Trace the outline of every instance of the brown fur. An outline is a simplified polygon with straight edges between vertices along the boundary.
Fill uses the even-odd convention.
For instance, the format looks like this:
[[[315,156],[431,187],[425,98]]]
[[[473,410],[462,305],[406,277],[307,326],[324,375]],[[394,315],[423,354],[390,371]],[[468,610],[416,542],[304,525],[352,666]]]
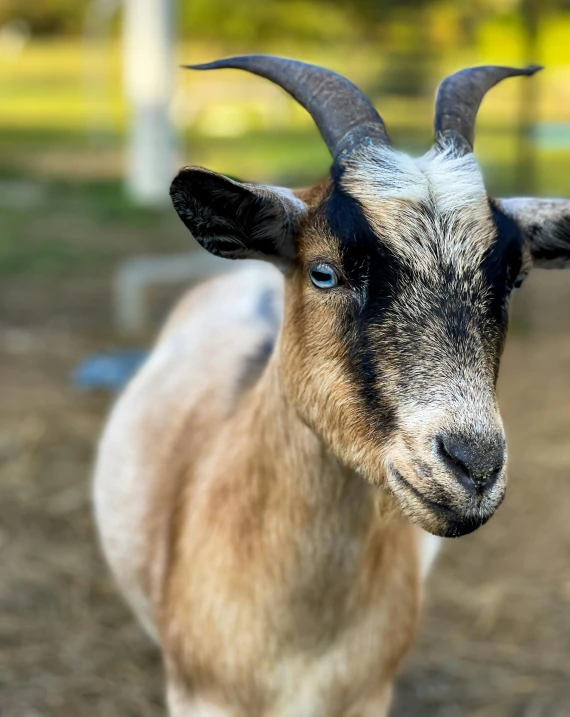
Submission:
[[[230,303],[247,287],[256,292],[243,273],[206,284],[180,303],[161,336],[157,350],[172,340],[181,344],[166,365],[147,365],[119,404],[102,445],[97,481],[99,522],[107,555],[127,596],[141,615],[138,592],[147,596],[145,622],[157,636],[166,660],[172,714],[258,716],[305,715],[309,717],[363,717],[384,713],[391,681],[414,637],[420,601],[418,529],[401,517],[389,495],[370,486],[341,463],[303,421],[283,393],[283,372],[294,370],[292,362],[283,360],[289,340],[284,331],[281,350],[275,353],[259,381],[236,400],[233,385],[238,378],[237,363],[247,355],[246,348],[265,333],[250,316],[250,327],[221,323],[216,339],[207,339],[199,351],[209,363],[208,379],[180,367],[194,351],[185,342],[199,340],[192,328],[198,314],[214,310],[216,298],[225,292]],[[120,500],[119,486],[126,456],[120,453],[125,440],[130,440],[137,451],[134,490],[147,493],[140,513]],[[127,414],[135,418],[127,437],[115,428],[118,422],[125,426]],[[270,268],[265,283],[278,286],[279,278]],[[155,384],[170,370],[170,386]],[[118,534],[110,516],[113,512],[123,529]],[[133,535],[145,538],[139,546]],[[300,692],[296,709],[291,703]]]

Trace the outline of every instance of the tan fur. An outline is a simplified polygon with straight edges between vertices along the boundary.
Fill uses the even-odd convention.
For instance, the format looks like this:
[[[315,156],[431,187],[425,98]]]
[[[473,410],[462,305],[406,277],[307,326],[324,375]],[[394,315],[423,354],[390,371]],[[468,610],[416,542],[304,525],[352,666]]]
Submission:
[[[375,717],[386,714],[391,682],[414,637],[420,600],[421,546],[424,534],[401,516],[388,493],[371,486],[340,462],[299,416],[283,393],[283,373],[296,370],[288,346],[293,316],[286,317],[282,341],[258,383],[239,394],[240,367],[271,330],[256,317],[256,305],[265,290],[281,293],[282,278],[272,267],[253,266],[203,285],[182,301],[162,333],[153,355],[118,403],[101,444],[95,484],[96,510],[105,553],[125,594],[148,631],[159,641],[165,657],[171,715],[189,717]],[[324,371],[338,371],[334,357]],[[295,302],[285,301],[294,314]]]

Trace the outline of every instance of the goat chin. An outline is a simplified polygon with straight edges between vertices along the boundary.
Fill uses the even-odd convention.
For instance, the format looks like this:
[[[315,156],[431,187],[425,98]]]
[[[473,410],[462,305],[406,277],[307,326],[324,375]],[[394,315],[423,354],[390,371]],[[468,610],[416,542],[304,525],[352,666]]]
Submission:
[[[470,534],[485,524],[494,514],[504,499],[506,479],[494,485],[492,495],[480,496],[470,496],[458,487],[453,493],[447,496],[439,494],[438,500],[434,500],[427,491],[423,491],[414,485],[391,465],[387,472],[387,484],[394,497],[398,507],[406,517],[424,530],[438,537],[453,538]]]

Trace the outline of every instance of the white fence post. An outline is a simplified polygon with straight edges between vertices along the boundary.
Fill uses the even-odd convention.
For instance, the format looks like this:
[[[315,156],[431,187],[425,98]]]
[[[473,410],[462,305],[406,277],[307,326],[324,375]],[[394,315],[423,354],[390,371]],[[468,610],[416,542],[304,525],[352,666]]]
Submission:
[[[169,185],[175,169],[175,139],[169,115],[170,104],[173,90],[174,56],[173,0],[124,0],[124,74],[125,90],[131,109],[128,168],[126,181],[128,193],[139,203],[149,205],[159,205],[167,202]]]

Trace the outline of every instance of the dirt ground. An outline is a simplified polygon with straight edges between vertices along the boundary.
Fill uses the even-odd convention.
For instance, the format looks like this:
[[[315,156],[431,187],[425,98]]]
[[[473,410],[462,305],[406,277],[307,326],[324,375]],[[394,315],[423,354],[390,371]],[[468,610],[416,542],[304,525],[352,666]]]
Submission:
[[[160,659],[119,599],[99,554],[91,519],[89,484],[93,450],[111,399],[105,395],[78,392],[70,386],[70,371],[87,353],[117,345],[117,338],[102,330],[108,323],[109,286],[105,280],[52,282],[31,278],[1,282],[0,293],[0,716],[5,717],[156,717],[163,715]],[[510,487],[505,503],[490,523],[472,536],[446,543],[427,586],[427,603],[417,647],[399,679],[392,715],[400,717],[560,717],[570,714],[570,346],[570,274],[553,281],[544,274],[522,299],[522,328],[511,335],[502,367],[500,398],[509,439]]]

